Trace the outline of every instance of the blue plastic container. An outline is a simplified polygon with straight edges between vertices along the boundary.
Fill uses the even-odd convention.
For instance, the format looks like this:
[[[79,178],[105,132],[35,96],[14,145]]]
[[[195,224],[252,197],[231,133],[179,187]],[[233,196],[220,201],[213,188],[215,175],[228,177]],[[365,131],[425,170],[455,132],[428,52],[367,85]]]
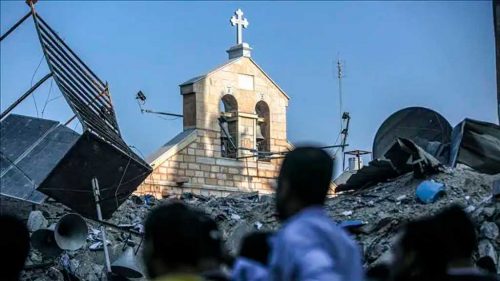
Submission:
[[[417,187],[416,191],[416,195],[419,200],[420,201],[425,204],[427,204],[435,202],[444,192],[444,185],[443,183],[439,183],[434,181],[426,180],[427,181],[424,181]]]

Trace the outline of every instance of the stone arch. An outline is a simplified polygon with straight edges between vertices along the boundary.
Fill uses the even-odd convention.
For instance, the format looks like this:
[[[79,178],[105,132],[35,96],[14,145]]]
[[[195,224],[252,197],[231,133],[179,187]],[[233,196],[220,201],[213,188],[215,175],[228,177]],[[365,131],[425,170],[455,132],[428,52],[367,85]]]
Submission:
[[[256,114],[258,117],[256,124],[256,130],[257,134],[256,139],[256,147],[259,152],[270,152],[270,112],[268,104],[262,100],[256,103],[255,110]],[[261,134],[259,136],[259,129]]]
[[[238,111],[238,103],[236,99],[233,95],[227,94],[221,98],[219,105],[219,108],[220,112],[234,112]]]
[[[238,104],[236,99],[233,95],[227,94],[221,98],[219,105],[220,115],[219,119],[218,119],[221,131],[220,130],[221,142],[221,156],[228,158],[236,158],[238,150],[238,124],[236,118],[234,118],[238,109]]]

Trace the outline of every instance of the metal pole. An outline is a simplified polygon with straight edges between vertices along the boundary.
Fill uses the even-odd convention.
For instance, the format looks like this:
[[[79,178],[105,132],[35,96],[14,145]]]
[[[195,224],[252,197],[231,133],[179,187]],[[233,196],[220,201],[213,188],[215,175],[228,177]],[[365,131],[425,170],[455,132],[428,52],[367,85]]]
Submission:
[[[30,12],[29,12],[15,24],[6,32],[2,35],[1,34],[0,41],[1,41],[5,38],[21,24],[30,16],[31,16],[32,12],[31,10]]]
[[[159,112],[147,109],[142,109],[141,107],[141,112],[143,112],[155,114],[170,116],[176,117],[180,117],[180,118],[184,116],[180,114],[169,113],[163,112]]]
[[[45,76],[39,81],[34,85],[25,93],[17,100],[12,104],[3,112],[0,115],[0,120],[2,119],[20,103],[25,99],[42,84],[54,74],[50,73]]]
[[[102,221],[102,215],[100,205],[100,197],[99,184],[97,178],[94,177],[92,180],[92,184],[94,195],[96,205],[97,215],[99,221]],[[106,232],[104,224],[100,225],[101,230],[105,259],[107,271],[109,274],[111,271],[111,266],[107,245]]]

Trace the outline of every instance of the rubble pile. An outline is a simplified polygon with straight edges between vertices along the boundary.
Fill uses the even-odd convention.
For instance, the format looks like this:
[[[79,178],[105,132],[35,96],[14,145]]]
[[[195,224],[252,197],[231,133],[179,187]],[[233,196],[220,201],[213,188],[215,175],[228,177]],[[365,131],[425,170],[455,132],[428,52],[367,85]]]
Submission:
[[[492,197],[492,183],[500,178],[500,173],[494,176],[479,173],[467,167],[458,167],[426,178],[445,185],[445,193],[434,203],[425,204],[418,201],[414,191],[423,179],[415,179],[411,172],[388,182],[380,183],[367,189],[341,193],[326,201],[326,208],[332,219],[343,225],[355,225],[350,231],[363,249],[365,267],[372,266],[388,257],[391,246],[399,228],[406,222],[417,217],[433,214],[449,204],[456,203],[463,205],[476,222],[480,241],[479,251],[476,258],[480,256],[490,256],[498,266],[500,247],[499,227],[500,223],[500,202],[496,202]],[[150,196],[143,197],[132,196],[119,208],[108,222],[129,229],[141,232],[143,228],[142,224],[150,209],[160,204],[174,200],[181,200],[190,205],[203,210],[217,221],[222,231],[226,246],[231,253],[236,253],[241,237],[249,231],[262,230],[277,230],[279,226],[272,196],[260,196],[256,193],[240,193],[221,198],[186,193],[181,196],[157,200]],[[57,257],[48,257],[33,249],[29,256],[22,280],[62,280],[64,268],[82,280],[103,280],[104,261],[98,226],[95,222],[88,220],[89,232],[86,245],[80,250],[69,252]],[[141,236],[131,235],[116,228],[107,227],[111,261],[117,259],[125,247],[141,247]],[[72,211],[58,203],[49,201],[38,207],[44,218],[37,219],[31,228],[46,224],[50,225],[57,222],[60,217]],[[21,215],[27,219],[32,208],[24,203],[2,199],[2,203],[8,203]]]

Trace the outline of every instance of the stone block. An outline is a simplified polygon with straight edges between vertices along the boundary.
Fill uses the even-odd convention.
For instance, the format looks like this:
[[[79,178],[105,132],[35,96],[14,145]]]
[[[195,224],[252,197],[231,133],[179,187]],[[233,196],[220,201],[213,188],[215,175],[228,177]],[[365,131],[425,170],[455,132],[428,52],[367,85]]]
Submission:
[[[205,180],[206,184],[213,185],[217,185],[217,179],[211,178],[209,178]]]
[[[215,165],[215,161],[216,162],[214,158],[202,157],[197,157],[196,162],[201,164],[214,165]]]
[[[198,177],[202,177],[200,178],[204,177],[204,175],[203,171],[195,171],[195,176]]]
[[[220,167],[218,166],[211,166],[211,172],[216,173],[218,173],[220,171]]]
[[[249,169],[246,169],[245,174],[249,175],[250,176],[257,176],[257,170],[253,168]]]
[[[227,178],[226,174],[220,173],[217,174],[217,179],[222,180],[228,179]]]
[[[230,174],[240,174],[240,170],[235,168],[229,168],[228,171]]]
[[[184,156],[182,155],[178,154],[176,155],[171,159],[178,162],[183,162],[184,160]]]
[[[208,165],[202,164],[201,166],[201,170],[204,171],[210,171],[211,168],[210,165]]]
[[[175,174],[173,175],[177,174],[178,170],[179,169],[172,168],[168,168],[167,170],[167,174],[170,175]]]
[[[204,156],[206,155],[205,150],[201,149],[196,149],[195,154],[197,156]]]
[[[199,164],[189,163],[188,166],[189,169],[196,170],[200,170],[200,166]]]
[[[195,172],[192,170],[186,170],[186,176],[191,177],[195,176]]]
[[[220,159],[216,159],[216,163],[217,165],[235,167],[244,167],[245,165],[246,164],[242,161],[234,159],[222,158]]]
[[[194,156],[188,155],[190,156],[185,156],[184,159],[185,157],[185,162],[192,163],[194,163],[196,161],[196,157]]]

